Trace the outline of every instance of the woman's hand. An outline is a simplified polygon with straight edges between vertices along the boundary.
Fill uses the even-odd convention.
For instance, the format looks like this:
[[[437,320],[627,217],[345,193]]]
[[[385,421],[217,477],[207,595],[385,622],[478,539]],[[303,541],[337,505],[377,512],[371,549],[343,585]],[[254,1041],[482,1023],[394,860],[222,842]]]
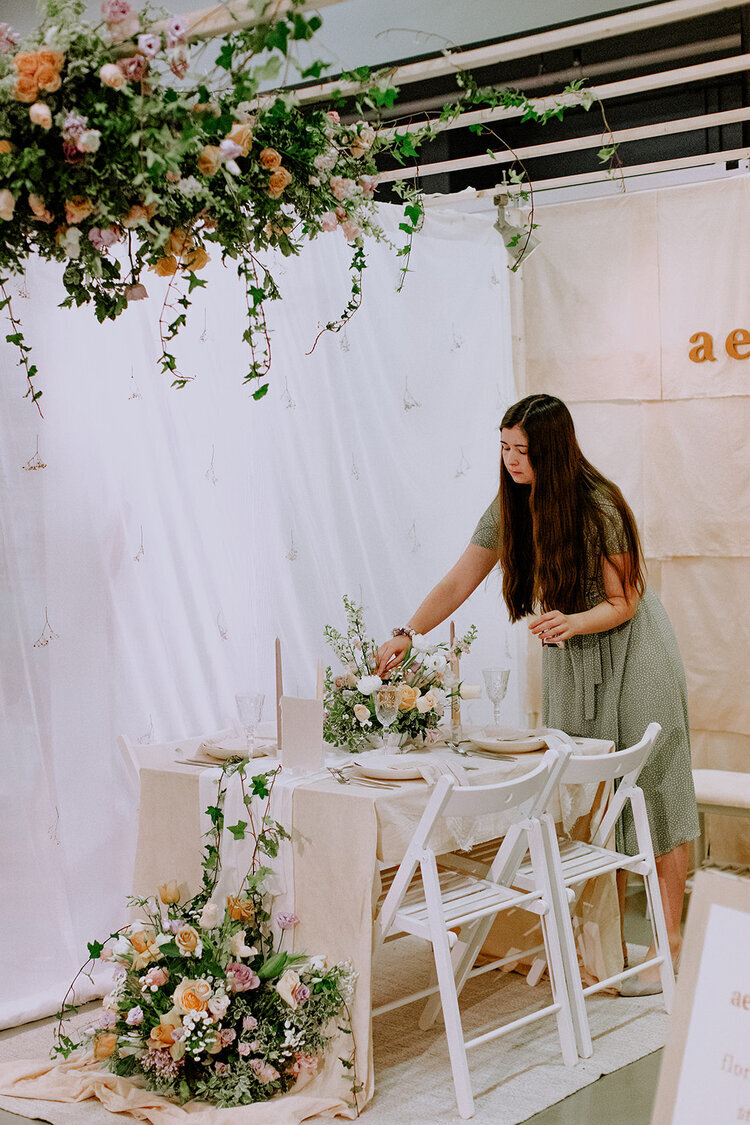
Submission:
[[[550,644],[567,640],[577,634],[576,621],[576,614],[567,615],[557,610],[552,610],[531,619],[529,626],[530,631],[544,643]]]
[[[403,660],[411,644],[409,636],[399,635],[387,641],[378,648],[378,665],[374,672],[382,678],[395,669]]]

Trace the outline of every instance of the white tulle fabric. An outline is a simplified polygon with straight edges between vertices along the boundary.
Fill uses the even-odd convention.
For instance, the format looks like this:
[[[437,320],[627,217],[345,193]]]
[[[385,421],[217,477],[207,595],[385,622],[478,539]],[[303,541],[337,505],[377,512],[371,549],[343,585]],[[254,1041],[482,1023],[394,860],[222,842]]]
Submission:
[[[0,346],[0,570],[4,600],[0,648],[0,735],[4,752],[0,822],[5,871],[0,946],[0,1025],[11,1025],[53,1011],[85,955],[86,943],[123,923],[134,849],[137,794],[115,745],[118,731],[144,743],[216,730],[232,718],[235,692],[252,687],[273,694],[273,638],[282,639],[286,693],[312,696],[324,622],[343,624],[341,593],[365,603],[370,630],[381,639],[407,618],[423,595],[458,557],[497,485],[497,422],[514,395],[511,371],[507,270],[491,218],[432,213],[416,240],[405,290],[396,294],[399,261],[385,246],[373,246],[363,280],[364,304],[344,333],[325,335],[307,357],[319,325],[334,319],[347,301],[349,249],[337,233],[320,239],[297,260],[277,262],[283,300],[271,308],[273,384],[265,402],[253,403],[245,386],[244,297],[231,268],[211,262],[209,288],[195,293],[194,312],[175,348],[189,387],[177,392],[157,370],[158,322],[166,282],[147,277],[150,300],[134,305],[117,323],[98,325],[90,309],[59,310],[62,290],[57,266],[34,262],[15,304],[39,369],[44,422],[24,395],[25,381],[10,345]],[[456,617],[459,632],[476,620],[482,636],[464,665],[465,679],[480,680],[480,667],[509,659],[517,671],[522,631],[508,629],[495,576]],[[511,680],[507,720],[518,719],[520,673]],[[399,210],[383,207],[383,223],[396,241]],[[473,704],[472,720],[481,722],[483,704]]]

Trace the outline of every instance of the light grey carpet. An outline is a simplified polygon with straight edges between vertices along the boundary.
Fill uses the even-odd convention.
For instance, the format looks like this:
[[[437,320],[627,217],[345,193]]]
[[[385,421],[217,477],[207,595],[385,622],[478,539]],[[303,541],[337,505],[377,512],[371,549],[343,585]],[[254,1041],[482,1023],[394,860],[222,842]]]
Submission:
[[[561,1060],[554,1016],[469,1051],[469,1062],[475,1101],[475,1125],[516,1125],[611,1072],[659,1049],[664,1044],[668,1021],[660,996],[631,999],[612,996],[593,996],[587,1003],[595,1056],[568,1069]],[[390,1125],[406,1119],[413,1125],[441,1125],[458,1121],[445,1039],[440,1025],[425,1033],[418,1028],[419,1002],[377,1017],[374,1024],[376,1096],[362,1113],[369,1125]],[[545,982],[530,990],[522,976],[494,971],[468,982],[461,1003],[465,1034],[474,1034],[550,1002],[549,985]],[[380,985],[374,997],[375,1005],[426,985],[430,964],[423,945],[406,939],[387,945],[376,966],[376,979]],[[35,1118],[57,1125],[107,1125],[119,1118],[94,1102],[65,1105],[0,1097],[0,1107],[20,1116]],[[51,1041],[51,1028],[46,1026],[15,1035],[0,1042],[0,1060],[46,1057]],[[273,1119],[269,1105],[269,1125]]]

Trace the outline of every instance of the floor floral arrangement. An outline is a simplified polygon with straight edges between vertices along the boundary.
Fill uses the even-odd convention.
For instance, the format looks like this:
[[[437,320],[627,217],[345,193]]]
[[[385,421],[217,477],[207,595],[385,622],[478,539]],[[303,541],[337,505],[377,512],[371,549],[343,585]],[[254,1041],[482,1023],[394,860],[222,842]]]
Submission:
[[[347,625],[345,635],[328,625],[323,634],[342,665],[341,674],[334,675],[332,668],[327,667],[324,684],[324,737],[327,742],[355,753],[368,749],[374,736],[382,736],[383,726],[376,713],[376,695],[385,683],[373,670],[378,666],[376,641],[367,638],[363,608],[344,595],[343,601]],[[384,681],[399,688],[398,714],[391,728],[399,744],[437,742],[440,737],[438,727],[452,698],[461,694],[447,644],[427,642],[424,638],[415,634],[401,664]],[[452,656],[458,657],[468,652],[477,632],[473,625],[463,638],[455,643]]]
[[[59,1020],[54,1051],[66,1059],[75,1051],[91,1051],[94,1059],[120,1076],[139,1078],[149,1089],[183,1103],[193,1098],[222,1107],[263,1101],[291,1089],[301,1075],[315,1073],[336,1028],[348,1032],[347,1015],[356,977],[350,964],[327,965],[324,955],[293,954],[283,949],[285,934],[300,922],[291,912],[270,916],[265,882],[270,872],[261,857],[274,857],[287,831],[267,813],[276,771],[248,777],[242,760],[224,766],[216,805],[208,809],[214,830],[205,851],[203,889],[185,902],[175,881],[158,887],[158,899],[132,899],[142,916],[102,942],[89,943],[90,959],[115,962],[119,967],[113,989],[104,1000],[100,1017],[77,1040],[65,1033],[65,1020],[77,1010],[65,999]],[[220,905],[212,897],[220,869],[219,841],[224,827],[222,808],[226,776],[239,772],[249,819],[229,828],[235,839],[249,839],[253,860],[239,893]],[[353,1057],[340,1060],[351,1076],[355,1102],[357,1090]]]
[[[98,320],[117,318],[130,302],[147,298],[148,273],[169,279],[160,317],[161,367],[181,387],[192,377],[179,369],[171,342],[186,321],[193,291],[207,283],[199,274],[214,253],[234,263],[246,289],[248,322],[243,334],[251,355],[245,377],[256,399],[266,394],[272,353],[264,305],[280,296],[269,251],[291,256],[320,233],[337,231],[351,246],[351,297],[341,317],[323,328],[337,331],[361,303],[365,235],[384,240],[374,206],[378,153],[388,153],[401,163],[416,157],[420,145],[445,121],[479,105],[521,105],[527,117],[542,121],[562,113],[564,104],[591,105],[592,94],[570,86],[558,104],[538,110],[522,93],[480,89],[467,77],[461,100],[415,130],[380,129],[382,107],[391,112],[398,93],[387,72],[372,75],[366,67],[341,76],[341,87],[353,82],[353,92],[310,105],[285,85],[296,66],[301,82],[317,80],[329,65],[319,60],[305,66],[295,64],[294,45],[312,39],[323,21],[299,0],[280,5],[247,1],[250,18],[219,34],[194,29],[187,18],[158,19],[147,5],[138,11],[129,0],[103,0],[98,24],[84,19],[85,0],[44,0],[42,24],[23,44],[7,23],[0,23],[0,303],[12,325],[5,339],[18,348],[29,395],[39,408],[36,369],[3,282],[23,271],[31,254],[62,263],[67,306],[93,303]],[[402,185],[404,246],[394,248],[408,269],[410,244],[424,214],[418,191]]]

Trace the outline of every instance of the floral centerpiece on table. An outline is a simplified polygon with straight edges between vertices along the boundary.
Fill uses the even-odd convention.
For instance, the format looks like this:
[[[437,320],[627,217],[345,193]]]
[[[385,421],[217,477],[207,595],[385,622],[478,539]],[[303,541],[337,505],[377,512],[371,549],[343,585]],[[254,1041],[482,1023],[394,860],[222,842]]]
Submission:
[[[281,938],[274,939],[264,883],[271,870],[259,862],[262,854],[274,856],[286,831],[267,814],[275,771],[246,778],[246,760],[224,767],[216,806],[209,808],[215,839],[205,848],[203,890],[185,902],[175,881],[158,887],[159,899],[130,899],[143,915],[103,942],[89,943],[90,958],[118,963],[119,969],[112,992],[104,999],[102,1013],[78,1041],[65,1034],[63,1021],[74,1009],[65,1001],[60,1017],[55,1050],[67,1058],[76,1048],[89,1047],[95,1059],[120,1076],[141,1078],[149,1089],[184,1102],[192,1098],[226,1107],[262,1101],[290,1089],[301,1075],[314,1073],[332,1035],[332,1024],[346,1015],[355,982],[350,964],[328,966],[324,957],[290,953],[282,948],[285,934],[300,921],[294,914],[277,914],[273,920]],[[229,829],[236,839],[251,837],[253,863],[240,891],[221,905],[212,899],[220,865],[218,842],[223,828],[223,777],[239,771],[241,784],[252,783],[246,798],[249,822],[241,821]],[[253,815],[252,806],[255,797],[266,805]],[[351,1070],[351,1060],[341,1060]]]
[[[324,693],[324,737],[330,744],[348,748],[352,753],[368,749],[371,737],[383,730],[375,712],[374,694],[385,682],[373,671],[378,667],[377,643],[366,636],[363,608],[344,595],[343,601],[348,629],[345,634],[328,625],[323,634],[344,668],[340,674],[334,675],[331,666],[326,669]],[[401,664],[390,673],[386,682],[401,686],[401,695],[398,715],[390,730],[397,735],[401,744],[408,742],[437,742],[440,737],[438,727],[453,696],[461,692],[450,662],[450,653],[446,644],[429,642],[415,634]],[[477,632],[473,625],[465,636],[454,644],[454,656],[468,652]]]

